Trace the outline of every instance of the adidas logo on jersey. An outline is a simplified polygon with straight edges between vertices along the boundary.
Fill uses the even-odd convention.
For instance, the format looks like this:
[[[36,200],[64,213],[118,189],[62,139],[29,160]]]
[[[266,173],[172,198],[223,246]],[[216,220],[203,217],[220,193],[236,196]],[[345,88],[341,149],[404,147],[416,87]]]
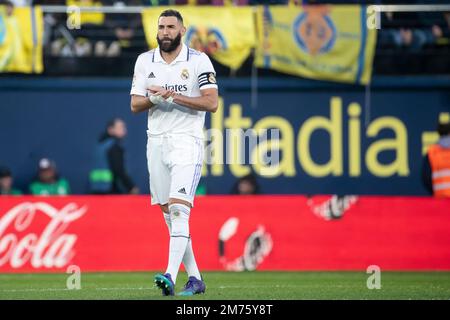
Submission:
[[[186,191],[184,187],[179,190],[178,189],[178,193],[186,194]]]
[[[153,72],[151,72],[148,77],[149,78],[156,78]]]

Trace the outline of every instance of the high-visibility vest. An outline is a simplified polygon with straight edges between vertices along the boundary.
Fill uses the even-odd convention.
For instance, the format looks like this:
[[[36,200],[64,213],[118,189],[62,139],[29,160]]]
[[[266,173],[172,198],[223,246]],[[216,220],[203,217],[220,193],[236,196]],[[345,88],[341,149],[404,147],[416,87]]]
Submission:
[[[94,166],[90,172],[89,177],[90,187],[90,191],[94,193],[107,193],[111,192],[113,185],[113,174],[109,167],[108,158],[108,150],[113,146],[114,142],[114,138],[108,138],[96,146],[94,156]]]
[[[438,145],[433,145],[429,148],[428,155],[432,171],[432,180],[433,192],[436,197],[450,197],[450,148],[444,148]]]

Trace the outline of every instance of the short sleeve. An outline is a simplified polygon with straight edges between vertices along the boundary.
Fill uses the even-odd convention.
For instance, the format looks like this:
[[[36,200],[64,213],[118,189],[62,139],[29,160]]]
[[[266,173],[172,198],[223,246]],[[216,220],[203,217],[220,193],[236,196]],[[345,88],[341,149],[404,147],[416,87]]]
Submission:
[[[200,90],[205,89],[213,88],[218,89],[215,70],[209,58],[205,53],[201,53],[199,63],[197,67],[198,81],[199,86]]]
[[[147,94],[146,82],[145,71],[143,63],[142,55],[140,55],[137,59],[136,61],[132,83],[132,87],[130,93],[130,95],[135,95],[146,96]]]

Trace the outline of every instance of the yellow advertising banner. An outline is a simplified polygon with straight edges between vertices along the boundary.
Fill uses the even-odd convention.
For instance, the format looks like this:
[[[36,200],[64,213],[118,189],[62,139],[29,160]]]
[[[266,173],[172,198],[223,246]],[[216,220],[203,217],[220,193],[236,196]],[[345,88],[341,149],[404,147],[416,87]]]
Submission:
[[[43,15],[40,6],[30,7],[24,7],[0,6],[0,72],[35,73],[41,73],[43,70]]]
[[[184,24],[187,30],[183,41],[191,48],[204,52],[222,64],[234,69],[238,69],[251,53],[251,49],[255,46],[255,33],[252,7],[227,7],[205,6],[196,7],[194,6],[185,6],[175,8],[183,15]],[[142,13],[143,23],[147,42],[151,48],[157,47],[157,42],[156,38],[158,25],[158,19],[161,12],[170,7],[157,7],[145,9]]]
[[[256,66],[275,70],[285,73],[314,79],[353,83],[366,84],[370,82],[376,42],[376,29],[367,27],[368,15],[365,6],[349,5],[316,5],[303,7],[291,6],[261,6],[257,8],[257,28],[258,32],[255,62]]]

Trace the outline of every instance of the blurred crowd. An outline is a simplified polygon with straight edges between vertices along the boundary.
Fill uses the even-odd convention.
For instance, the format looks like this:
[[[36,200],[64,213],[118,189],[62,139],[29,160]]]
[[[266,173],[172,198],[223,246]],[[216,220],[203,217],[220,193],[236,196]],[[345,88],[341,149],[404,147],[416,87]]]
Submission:
[[[46,66],[52,64],[52,68],[45,68],[48,75],[95,75],[100,72],[106,76],[128,76],[136,55],[149,49],[142,26],[141,14],[137,13],[120,13],[82,12],[81,17],[81,29],[70,28],[70,14],[62,13],[46,13],[44,19],[45,28],[44,37],[44,53]],[[438,12],[383,12],[380,17],[381,25],[378,34],[377,49],[374,64],[374,74],[450,74],[450,12]],[[76,5],[86,7],[114,6],[118,7],[137,6],[182,5],[256,5],[260,4],[281,5],[294,4],[298,5],[315,4],[421,4],[432,3],[428,1],[381,0],[377,1],[351,0],[131,0],[127,1],[101,0],[0,0],[0,3],[7,3],[12,6],[20,6],[33,4],[46,5]],[[250,76],[253,57],[250,58],[235,75],[242,76]],[[219,71],[228,72],[227,68],[213,61]],[[114,69],[103,66],[110,60],[114,61]],[[274,71],[260,74],[273,76],[278,74]],[[74,61],[67,61],[68,58],[78,58]],[[99,61],[99,58],[112,58]]]
[[[101,134],[92,153],[92,160],[90,172],[86,173],[89,187],[85,193],[100,195],[113,194],[138,194],[140,191],[128,173],[125,163],[125,149],[123,144],[123,140],[127,134],[127,128],[125,122],[120,118],[114,118],[107,122],[105,129]],[[27,190],[20,190],[14,187],[14,180],[12,171],[6,166],[0,164],[0,195],[17,195],[28,194],[40,196],[57,195],[67,195],[71,194],[70,182],[60,174],[55,160],[46,157],[42,157],[38,162],[36,166],[36,173],[28,185]]]
[[[123,140],[127,135],[127,126],[123,119],[116,117],[107,122],[105,129],[100,135],[92,154],[91,170],[87,173],[88,185],[88,189],[85,193],[98,195],[119,194],[139,194],[140,191],[129,174],[125,164],[125,148],[123,144]],[[72,194],[69,181],[60,173],[55,160],[46,157],[42,157],[36,164],[36,174],[30,181],[26,190],[20,190],[15,187],[13,174],[9,167],[0,164],[0,195],[19,195],[28,194],[38,196],[62,196]],[[230,190],[230,194],[237,195],[252,195],[261,194],[261,189],[254,173],[251,173],[238,179]],[[199,185],[196,191],[196,195],[204,195],[208,193],[207,186],[203,180]]]
[[[89,188],[86,193],[98,195],[117,194],[139,194],[140,190],[134,183],[127,171],[125,164],[125,149],[122,143],[127,134],[127,128],[125,122],[119,118],[114,118],[108,122],[104,131],[99,138],[93,153],[91,170],[88,174]],[[430,145],[427,152],[422,160],[422,183],[427,192],[435,197],[450,198],[450,113],[442,113],[439,118],[437,129],[439,136],[437,143]],[[67,179],[60,175],[54,160],[45,157],[39,160],[35,177],[31,180],[25,192],[14,187],[13,174],[9,168],[0,164],[0,195],[22,195],[23,193],[40,196],[57,195],[67,195],[71,194],[70,184]],[[229,193],[233,195],[258,195],[263,193],[259,184],[257,176],[254,171],[237,179]],[[208,187],[203,180],[196,191],[196,195],[203,195],[208,194]]]
[[[36,175],[29,184],[28,189],[25,193],[28,193],[34,195],[66,195],[70,194],[70,186],[67,180],[59,176],[57,169],[56,164],[53,160],[47,158],[43,158],[38,162]],[[14,187],[14,179],[11,171],[7,166],[2,166],[0,169],[0,195],[22,195],[23,191]]]

